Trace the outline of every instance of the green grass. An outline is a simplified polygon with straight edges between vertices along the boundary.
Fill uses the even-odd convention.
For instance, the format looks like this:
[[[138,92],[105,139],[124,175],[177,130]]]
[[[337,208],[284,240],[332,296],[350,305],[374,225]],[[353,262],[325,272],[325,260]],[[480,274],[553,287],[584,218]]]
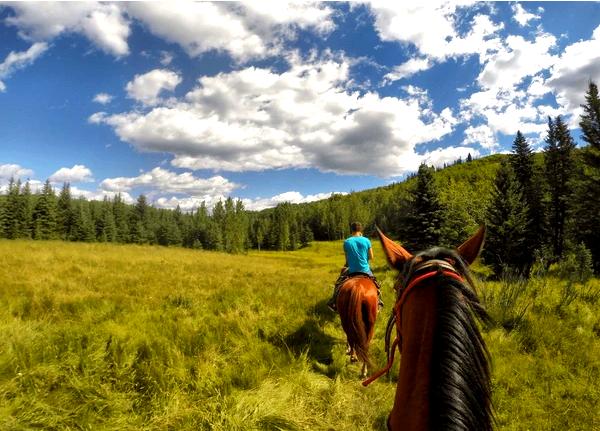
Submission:
[[[347,363],[345,339],[338,320],[325,306],[343,259],[340,243],[318,243],[297,252],[252,252],[243,256],[170,248],[53,242],[0,241],[0,429],[14,430],[358,430],[382,430],[395,393],[395,383],[383,379],[364,389],[358,379],[359,365]],[[479,287],[496,323],[484,331],[492,355],[494,398],[499,430],[600,429],[600,306],[592,293],[600,284],[595,278],[586,286],[575,286],[575,297],[565,301],[565,283],[555,278],[537,278],[510,289],[519,290],[505,295],[506,282],[480,283]],[[379,319],[372,351],[376,364],[384,365],[383,332],[392,299],[393,272],[387,272],[380,248],[375,244],[375,273],[383,284],[387,311]],[[506,323],[525,306],[526,310],[517,322]]]

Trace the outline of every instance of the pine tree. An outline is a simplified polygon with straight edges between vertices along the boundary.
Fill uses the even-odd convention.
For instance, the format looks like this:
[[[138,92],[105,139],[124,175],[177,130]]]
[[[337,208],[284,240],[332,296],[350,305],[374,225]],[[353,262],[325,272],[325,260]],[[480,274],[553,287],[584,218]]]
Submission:
[[[562,257],[565,241],[565,230],[570,198],[572,192],[570,183],[574,173],[574,165],[573,152],[575,144],[566,125],[559,115],[554,122],[549,117],[548,124],[548,133],[546,139],[547,144],[544,155],[546,183],[549,191],[548,216],[550,231],[550,236],[554,259]]]
[[[57,237],[56,224],[56,197],[49,180],[46,180],[40,196],[39,196],[33,212],[33,235],[34,239],[53,239]]]
[[[113,217],[116,228],[116,237],[115,239],[117,242],[124,243],[129,241],[130,235],[128,221],[128,209],[124,202],[120,192],[114,196],[112,204]]]
[[[19,236],[25,238],[32,238],[33,212],[33,208],[32,195],[30,186],[29,182],[26,182],[22,189],[20,196],[20,212],[19,216],[20,220],[19,232]]]
[[[11,178],[8,185],[8,191],[5,206],[4,234],[7,239],[14,239],[18,238],[20,229],[20,207],[21,203],[20,196],[20,180],[15,181],[14,178]]]
[[[413,213],[408,217],[406,237],[409,238],[408,244],[415,250],[422,250],[434,246],[441,245],[442,239],[442,232],[445,212],[445,208],[441,202],[439,197],[439,193],[433,175],[434,169],[421,163],[417,175],[416,187],[413,192]]]
[[[528,266],[525,259],[526,250],[528,220],[527,215],[527,206],[523,204],[523,198],[520,186],[510,164],[505,160],[503,160],[495,178],[491,201],[487,211],[487,226],[486,245],[483,252],[483,258],[487,264],[491,264],[496,275],[500,276],[505,269],[511,269],[523,273],[527,270]]]
[[[596,271],[600,271],[600,220],[598,216],[600,212],[600,99],[597,86],[594,82],[590,82],[585,97],[586,103],[582,105],[583,113],[580,118],[580,127],[583,133],[582,139],[589,144],[584,148],[582,156],[584,164],[576,199],[576,210],[577,228],[575,232],[576,239],[584,243],[587,248],[591,251]]]
[[[74,214],[72,204],[72,198],[70,190],[70,183],[65,182],[58,197],[57,206],[57,221],[59,237],[64,240],[68,240],[70,239],[74,221]]]
[[[528,267],[534,262],[535,250],[541,247],[543,240],[545,228],[545,223],[540,180],[540,176],[535,174],[533,152],[524,136],[518,131],[512,147],[513,151],[510,157],[510,163],[513,169],[517,181],[520,185],[524,201],[528,208],[527,215],[528,220],[527,229],[527,241],[525,245],[525,252],[524,257],[525,263]]]

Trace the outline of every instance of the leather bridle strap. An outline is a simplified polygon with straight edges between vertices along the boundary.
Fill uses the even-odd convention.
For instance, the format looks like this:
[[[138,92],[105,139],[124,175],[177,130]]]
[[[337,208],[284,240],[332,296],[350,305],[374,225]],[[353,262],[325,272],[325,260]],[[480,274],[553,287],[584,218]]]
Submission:
[[[459,275],[449,263],[438,260],[427,262],[417,269],[418,271],[430,266],[437,266],[438,270],[431,271],[411,279],[409,284],[402,290],[402,294],[400,298],[396,303],[394,307],[395,320],[398,332],[401,337],[401,328],[398,326],[401,325],[401,308],[408,295],[415,286],[419,285],[423,281],[438,275],[444,275],[453,278],[458,281],[464,283],[464,279]],[[391,354],[385,367],[379,370],[370,377],[362,382],[362,385],[366,387],[373,382],[389,371],[393,365],[395,351],[397,346],[399,345],[399,337],[397,336],[391,346]],[[447,268],[449,269],[440,271],[441,268]]]

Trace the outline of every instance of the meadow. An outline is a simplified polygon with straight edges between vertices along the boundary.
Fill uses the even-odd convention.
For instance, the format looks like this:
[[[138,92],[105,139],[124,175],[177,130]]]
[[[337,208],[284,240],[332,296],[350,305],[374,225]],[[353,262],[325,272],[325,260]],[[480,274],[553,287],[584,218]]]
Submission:
[[[0,430],[382,430],[393,401],[395,374],[363,389],[358,379],[359,365],[348,363],[343,333],[338,318],[325,305],[343,260],[340,242],[315,242],[302,250],[287,252],[252,252],[242,255],[164,247],[56,242],[1,240],[0,249]],[[495,323],[482,328],[492,357],[494,406],[499,430],[599,430],[600,422],[600,279],[579,283],[558,278],[556,272],[541,272],[528,280],[485,281],[486,268],[475,267],[479,291]],[[376,275],[383,285],[386,307],[379,318],[371,351],[375,364],[384,365],[383,334],[393,299],[392,285],[396,274],[387,270],[380,246],[374,242]]]

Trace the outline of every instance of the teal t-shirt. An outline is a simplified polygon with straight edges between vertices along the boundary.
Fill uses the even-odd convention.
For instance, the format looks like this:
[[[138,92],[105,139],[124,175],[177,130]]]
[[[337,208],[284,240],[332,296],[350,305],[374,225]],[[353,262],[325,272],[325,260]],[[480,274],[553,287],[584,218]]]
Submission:
[[[371,247],[371,243],[368,238],[361,236],[351,236],[344,241],[344,249],[347,261],[349,273],[360,272],[369,274],[371,272],[368,261],[368,252]]]

